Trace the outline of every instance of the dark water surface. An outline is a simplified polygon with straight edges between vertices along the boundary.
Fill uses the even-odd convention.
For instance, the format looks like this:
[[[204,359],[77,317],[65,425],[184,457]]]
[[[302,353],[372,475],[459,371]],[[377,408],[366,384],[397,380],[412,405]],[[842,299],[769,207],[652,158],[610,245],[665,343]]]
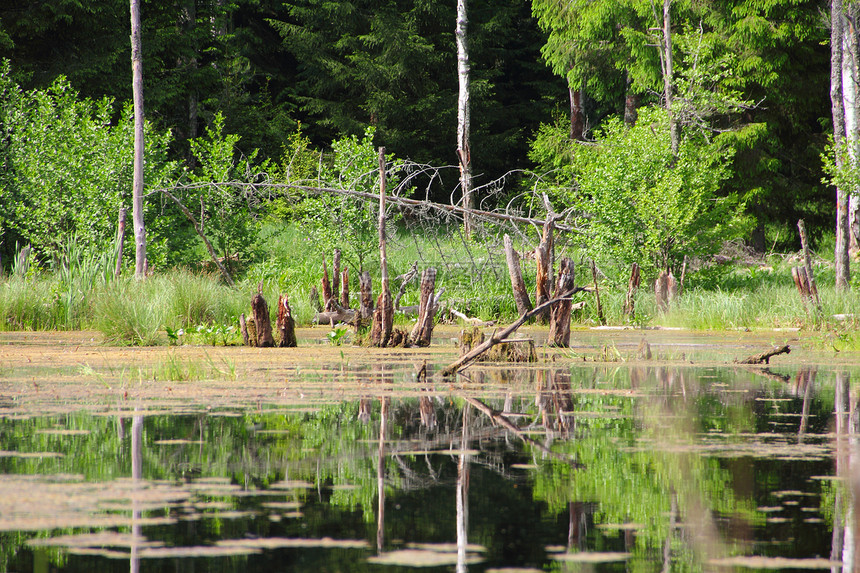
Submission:
[[[261,373],[202,361],[198,380],[158,381],[158,376],[80,364],[74,372],[46,369],[39,378],[0,361],[0,571],[72,572],[125,571],[448,571],[452,570],[721,571],[760,569],[854,569],[859,491],[850,466],[858,459],[856,367],[791,362],[765,370],[724,364],[698,365],[673,357],[674,363],[592,363],[570,354],[529,366],[485,365],[468,369],[468,378],[417,380],[412,361],[359,361],[346,353],[315,369],[292,367],[289,375],[275,374],[278,389],[292,381],[289,400],[268,400],[265,386],[236,402],[195,399],[194,394],[214,395],[213,372],[222,372],[221,386],[252,386]],[[172,357],[175,379],[191,373],[193,363]],[[65,396],[52,381],[65,375],[76,390]],[[136,397],[155,385],[165,393]]]

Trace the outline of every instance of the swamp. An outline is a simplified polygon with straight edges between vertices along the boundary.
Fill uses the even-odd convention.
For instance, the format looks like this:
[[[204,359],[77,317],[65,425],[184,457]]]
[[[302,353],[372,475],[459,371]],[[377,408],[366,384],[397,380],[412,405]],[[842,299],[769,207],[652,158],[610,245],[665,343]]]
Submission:
[[[297,328],[298,348],[211,346],[120,347],[105,345],[98,332],[0,332],[0,571],[450,571],[707,571],[821,569],[854,570],[858,495],[856,457],[857,422],[850,414],[858,397],[850,379],[860,377],[860,356],[823,349],[799,331],[702,332],[667,329],[575,329],[569,348],[549,348],[546,327],[524,326],[519,332],[536,340],[536,363],[475,362],[452,377],[439,374],[457,355],[457,327],[439,325],[429,347],[405,349],[331,344],[327,327]],[[785,344],[791,350],[761,365],[744,365],[742,358]]]

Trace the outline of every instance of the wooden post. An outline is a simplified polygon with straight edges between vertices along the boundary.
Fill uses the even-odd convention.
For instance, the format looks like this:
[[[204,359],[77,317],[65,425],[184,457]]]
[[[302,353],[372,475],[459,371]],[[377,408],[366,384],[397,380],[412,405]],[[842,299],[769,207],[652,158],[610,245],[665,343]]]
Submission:
[[[594,288],[596,303],[598,318],[600,324],[605,326],[606,322],[603,312],[600,296],[598,283],[597,276],[596,266],[593,260],[592,260],[590,265],[592,274]]]
[[[276,325],[281,338],[278,343],[278,347],[297,347],[297,340],[295,332],[295,322],[292,316],[292,311],[289,305],[287,295],[280,295],[278,305],[278,313]]]
[[[512,285],[514,297],[518,313],[523,314],[533,309],[522,275],[519,256],[513,248],[512,241],[509,235],[505,233],[504,238],[504,247],[507,265]]]
[[[360,318],[365,319],[372,317],[374,306],[372,292],[372,285],[370,273],[364,270],[359,276],[360,299],[359,310],[359,314]]]
[[[274,341],[267,303],[261,293],[258,292],[253,298],[251,303],[254,322],[256,329],[256,346],[261,347],[274,347]]]
[[[379,161],[380,181],[378,226],[380,258],[381,284],[381,290],[373,316],[373,324],[371,330],[371,345],[384,348],[388,343],[393,327],[393,309],[387,265],[385,224],[386,191],[385,148],[379,147]]]
[[[341,306],[346,309],[350,309],[349,294],[349,275],[348,268],[344,268],[341,274]]]
[[[551,285],[553,275],[552,264],[553,238],[553,217],[549,212],[544,226],[542,239],[536,250],[535,255],[537,266],[536,277],[537,281],[536,290],[536,306],[539,307],[550,299]],[[545,306],[545,311],[537,314],[537,318],[540,323],[545,324],[549,321],[549,308]]]
[[[804,222],[801,218],[798,222],[798,226],[803,252],[804,260],[804,264],[808,281],[809,289],[810,294],[815,303],[816,307],[819,312],[821,311],[821,305],[813,272],[810,253],[807,240],[807,236]]]
[[[423,271],[421,279],[420,290],[420,296],[418,320],[410,335],[410,340],[413,345],[424,347],[430,346],[436,309],[434,303],[434,296],[436,276],[437,272],[435,268],[428,268]]]
[[[341,264],[341,249],[335,248],[333,254],[333,263],[331,279],[331,297],[336,305],[339,300],[339,285],[341,278],[341,272],[340,268]]]
[[[562,298],[551,305],[550,329],[548,339],[550,345],[561,347],[569,347],[570,339],[570,324],[572,301],[568,298]],[[575,281],[574,262],[569,258],[565,257],[561,262],[560,268],[556,283],[554,296],[558,298],[562,293],[569,292],[575,288]]]
[[[634,262],[631,267],[631,274],[629,278],[623,313],[633,319],[635,316],[635,294],[639,287],[641,279],[639,265]]]
[[[117,277],[121,276],[123,251],[124,249],[125,232],[127,217],[127,208],[121,207],[119,211],[117,234],[117,248],[116,255],[115,276]]]

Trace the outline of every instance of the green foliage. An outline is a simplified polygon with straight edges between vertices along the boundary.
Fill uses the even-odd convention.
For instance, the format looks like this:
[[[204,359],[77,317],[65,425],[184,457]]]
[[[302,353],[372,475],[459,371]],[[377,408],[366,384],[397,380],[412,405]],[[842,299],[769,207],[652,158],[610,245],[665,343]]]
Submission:
[[[724,241],[738,235],[743,229],[739,202],[734,196],[719,196],[720,185],[728,175],[727,166],[732,151],[690,133],[682,141],[677,158],[672,157],[665,112],[656,108],[642,109],[636,126],[628,129],[619,119],[608,120],[600,131],[595,145],[573,145],[569,143],[559,148],[559,129],[545,128],[535,143],[534,158],[549,169],[557,165],[562,168],[555,180],[557,184],[549,189],[559,203],[571,206],[582,215],[586,251],[606,269],[626,270],[633,261],[639,263],[645,273],[652,275],[658,270],[672,266],[679,268],[684,255],[698,255],[715,252]]]
[[[373,202],[344,195],[327,194],[305,198],[301,207],[305,217],[300,224],[310,233],[319,249],[324,253],[329,253],[335,248],[341,248],[344,257],[358,269],[364,269],[368,259],[378,248],[378,211]],[[330,165],[323,164],[320,176],[322,181],[337,189],[378,194],[379,182],[379,155],[373,143],[375,129],[368,126],[362,138],[350,136],[332,142],[333,157]],[[389,166],[386,170],[386,189],[391,190],[398,183],[394,175],[398,163],[391,154],[385,158]],[[393,220],[389,214],[387,221]]]
[[[0,155],[5,167],[0,178],[0,234],[10,241],[14,237],[29,242],[38,255],[56,259],[61,257],[64,247],[73,238],[85,250],[96,249],[114,236],[119,207],[131,203],[133,118],[131,106],[125,106],[118,121],[113,121],[113,104],[108,98],[97,101],[81,99],[64,78],[58,78],[49,89],[24,92],[10,80],[8,62],[0,71],[0,123],[2,127]],[[166,180],[174,166],[164,159],[170,133],[155,133],[148,127],[144,178],[147,185],[157,185]]]
[[[249,260],[255,248],[258,227],[254,210],[255,205],[254,192],[236,184],[257,182],[269,164],[255,165],[256,151],[245,157],[240,154],[237,145],[241,136],[224,133],[224,116],[219,112],[215,116],[212,126],[208,127],[204,136],[191,141],[191,150],[197,161],[196,168],[188,173],[188,181],[196,185],[194,194],[188,195],[201,205],[200,225],[229,270],[235,271],[235,260]]]

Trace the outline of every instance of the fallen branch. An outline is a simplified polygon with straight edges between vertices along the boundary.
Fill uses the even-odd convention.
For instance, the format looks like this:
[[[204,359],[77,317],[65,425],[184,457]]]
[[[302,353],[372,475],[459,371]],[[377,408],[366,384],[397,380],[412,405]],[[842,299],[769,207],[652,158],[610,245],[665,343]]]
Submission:
[[[769,359],[774,356],[782,354],[786,354],[790,353],[790,348],[787,344],[781,347],[775,347],[768,351],[748,357],[746,359],[736,362],[739,364],[769,364]]]
[[[545,302],[537,306],[532,310],[521,315],[519,319],[500,332],[494,332],[490,338],[448,366],[441,372],[442,376],[449,376],[464,368],[479,357],[482,354],[497,344],[508,338],[512,334],[523,324],[555,303],[587,289],[582,287],[575,287],[575,288]]]
[[[214,262],[229,286],[234,287],[235,284],[230,274],[218,258],[211,243],[203,232],[201,227],[193,215],[184,205],[181,201],[166,189],[159,189],[159,191],[175,202],[181,211],[192,224],[196,232],[202,239],[211,257]]]

